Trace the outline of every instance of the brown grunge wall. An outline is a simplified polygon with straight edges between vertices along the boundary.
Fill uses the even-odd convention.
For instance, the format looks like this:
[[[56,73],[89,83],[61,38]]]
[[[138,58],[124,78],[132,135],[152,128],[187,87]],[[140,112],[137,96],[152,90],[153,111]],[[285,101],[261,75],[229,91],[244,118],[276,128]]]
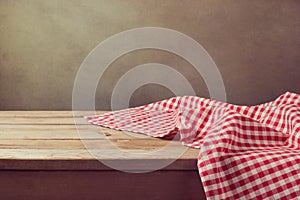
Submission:
[[[299,36],[300,30],[300,0],[189,0],[73,0],[0,0],[0,110],[72,110],[72,91],[74,79],[82,61],[97,44],[114,34],[133,28],[149,26],[174,29],[192,37],[204,47],[216,63],[223,78],[226,90],[228,102],[238,104],[257,104],[273,99],[285,91],[290,91],[300,93],[300,60],[299,56],[300,48]],[[117,81],[125,72],[138,65],[151,62],[161,63],[172,67],[177,70],[187,78],[199,96],[209,97],[208,90],[202,78],[187,61],[171,53],[159,50],[143,49],[124,55],[111,64],[99,83],[96,95],[97,109],[110,109],[110,101],[112,90]],[[130,101],[130,106],[135,106],[169,97],[173,95],[168,88],[154,84],[147,84],[135,91]]]

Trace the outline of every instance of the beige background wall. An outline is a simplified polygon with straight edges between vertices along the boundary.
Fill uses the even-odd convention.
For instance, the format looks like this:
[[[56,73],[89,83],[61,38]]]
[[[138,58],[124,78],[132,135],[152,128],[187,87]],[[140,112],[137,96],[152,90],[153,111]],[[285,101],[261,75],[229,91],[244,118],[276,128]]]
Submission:
[[[220,70],[225,84],[228,101],[237,104],[255,104],[271,100],[286,91],[300,92],[300,60],[299,56],[300,48],[299,36],[300,30],[300,0],[200,0],[155,0],[151,1],[137,0],[100,1],[92,0],[0,0],[0,110],[68,110],[72,108],[72,91],[74,78],[80,65],[89,52],[100,42],[112,35],[131,28],[150,26],[155,26],[173,29],[188,35],[198,41],[207,50]],[[112,64],[99,84],[96,99],[98,109],[109,109],[112,89],[121,75],[136,65],[151,62],[157,62],[173,67],[182,73],[191,83],[199,96],[209,97],[206,86],[202,79],[186,61],[170,53],[157,50],[139,50],[121,57]],[[138,89],[131,98],[131,107],[168,97],[173,95],[168,89],[155,85],[147,85]]]

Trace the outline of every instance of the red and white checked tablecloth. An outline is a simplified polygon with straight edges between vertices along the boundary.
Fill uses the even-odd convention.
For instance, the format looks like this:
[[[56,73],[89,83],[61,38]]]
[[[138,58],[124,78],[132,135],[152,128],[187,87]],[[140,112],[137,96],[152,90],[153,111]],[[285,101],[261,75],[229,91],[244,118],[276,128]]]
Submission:
[[[180,132],[182,144],[200,149],[198,160],[198,168],[207,199],[294,199],[300,199],[300,95],[288,92],[271,102],[255,106],[239,106],[193,96],[185,96],[172,98],[144,106],[106,113],[106,114],[87,117],[88,121],[94,124],[114,129],[141,133],[156,137],[169,137]]]

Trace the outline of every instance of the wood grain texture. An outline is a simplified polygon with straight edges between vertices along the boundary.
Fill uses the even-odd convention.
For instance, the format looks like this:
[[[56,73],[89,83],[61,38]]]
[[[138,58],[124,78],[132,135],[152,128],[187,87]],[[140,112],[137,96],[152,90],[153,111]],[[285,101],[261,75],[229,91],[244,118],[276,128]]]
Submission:
[[[85,170],[93,169],[104,170],[110,169],[95,158],[106,160],[131,161],[136,162],[142,160],[154,162],[158,162],[162,160],[169,160],[173,159],[177,161],[161,170],[196,170],[196,160],[198,153],[198,149],[188,149],[182,146],[180,142],[176,140],[165,140],[142,135],[135,133],[116,131],[89,124],[82,117],[88,112],[82,111],[73,113],[72,111],[0,111],[0,162],[2,169],[21,169],[25,170],[29,169],[66,170],[74,163],[72,169]],[[73,114],[76,118],[81,120],[80,124],[75,124]],[[154,152],[165,149],[160,155]],[[94,151],[92,156],[89,151]],[[60,166],[59,163],[65,163]],[[104,113],[100,111],[96,113]],[[101,164],[94,164],[97,162]]]
[[[4,117],[23,118],[30,118],[34,117],[47,118],[63,118],[68,117],[66,118],[75,117],[82,117],[88,114],[99,114],[107,112],[108,111],[29,111],[1,111],[0,113],[0,117]]]
[[[68,199],[79,200],[86,199],[90,200],[97,199],[113,200],[117,199],[140,200],[171,199],[175,200],[190,199],[206,199],[200,180],[197,167],[197,160],[198,150],[183,147],[179,140],[164,140],[145,136],[141,134],[112,130],[89,124],[82,118],[87,112],[77,112],[74,116],[71,111],[1,111],[0,117],[0,199],[24,199],[37,200]],[[164,166],[153,173],[152,169],[158,164]],[[81,120],[79,124],[75,124],[73,117]],[[152,171],[148,173],[138,173],[147,170]],[[118,166],[118,170],[114,170],[113,166]],[[126,173],[119,170],[134,173]]]

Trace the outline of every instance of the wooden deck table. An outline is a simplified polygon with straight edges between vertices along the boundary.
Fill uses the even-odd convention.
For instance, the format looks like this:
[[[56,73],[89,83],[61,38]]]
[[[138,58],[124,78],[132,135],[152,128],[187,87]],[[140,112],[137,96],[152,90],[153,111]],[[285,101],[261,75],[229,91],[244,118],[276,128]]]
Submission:
[[[100,146],[100,155],[105,160],[121,161],[131,162],[134,166],[135,160],[124,155],[111,153],[109,148],[108,141],[120,148],[130,152],[145,150],[159,150],[171,141],[154,138],[143,137],[139,134],[126,134],[122,132],[103,128],[87,123],[77,111],[76,117],[76,127],[72,111],[0,111],[0,199],[28,199],[32,200],[39,199],[70,199],[74,200],[93,199],[102,200],[119,199],[142,200],[146,199],[181,200],[205,199],[196,164],[198,149],[189,149],[184,154],[169,165],[155,171],[146,173],[129,173],[116,170],[104,164],[87,150],[85,142],[95,147]],[[162,160],[173,159],[171,155],[163,154],[159,157],[146,157],[139,160],[146,165],[152,160]],[[181,145],[178,140],[176,145],[171,146],[175,151]],[[77,130],[86,134],[84,140]]]

